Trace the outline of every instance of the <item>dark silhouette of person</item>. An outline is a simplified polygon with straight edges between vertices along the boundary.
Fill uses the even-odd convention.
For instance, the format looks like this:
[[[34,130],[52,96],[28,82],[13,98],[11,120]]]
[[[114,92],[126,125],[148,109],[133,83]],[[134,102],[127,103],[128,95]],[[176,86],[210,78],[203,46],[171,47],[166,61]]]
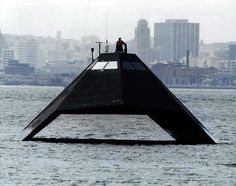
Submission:
[[[122,41],[120,37],[119,39],[116,43],[116,52],[122,53],[124,53],[122,52],[127,53],[127,45],[123,40]],[[124,50],[123,48],[124,45]]]

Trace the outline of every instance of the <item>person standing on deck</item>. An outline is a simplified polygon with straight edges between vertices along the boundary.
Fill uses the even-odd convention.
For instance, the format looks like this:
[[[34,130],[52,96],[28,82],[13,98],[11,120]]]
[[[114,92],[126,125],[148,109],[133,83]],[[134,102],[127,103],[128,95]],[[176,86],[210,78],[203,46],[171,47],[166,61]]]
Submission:
[[[116,43],[116,52],[123,53],[127,53],[127,45],[123,40],[122,41],[120,37],[119,39]],[[124,50],[123,48],[124,45]]]

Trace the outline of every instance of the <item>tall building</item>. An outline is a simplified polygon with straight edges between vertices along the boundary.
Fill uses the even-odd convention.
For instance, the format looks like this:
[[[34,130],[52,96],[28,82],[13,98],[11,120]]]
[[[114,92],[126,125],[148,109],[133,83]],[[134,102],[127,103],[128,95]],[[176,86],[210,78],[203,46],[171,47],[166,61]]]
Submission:
[[[150,28],[148,26],[148,22],[144,19],[140,19],[137,23],[137,27],[135,29],[135,51],[141,59],[145,62],[149,62],[150,60]]]
[[[169,19],[162,23],[155,23],[154,26],[154,48],[158,49],[159,55],[158,57],[160,61],[161,60],[175,62],[180,62],[181,60],[182,59],[186,57],[186,52],[189,51],[191,57],[197,57],[199,54],[199,23],[189,23],[187,19]]]
[[[21,63],[26,63],[30,65],[31,66],[36,67],[38,60],[38,42],[36,40],[32,39],[21,39],[16,45],[16,57],[19,61]]]
[[[135,48],[138,49],[149,49],[150,47],[150,28],[148,26],[148,22],[144,19],[140,19],[137,23],[137,27],[135,29]]]

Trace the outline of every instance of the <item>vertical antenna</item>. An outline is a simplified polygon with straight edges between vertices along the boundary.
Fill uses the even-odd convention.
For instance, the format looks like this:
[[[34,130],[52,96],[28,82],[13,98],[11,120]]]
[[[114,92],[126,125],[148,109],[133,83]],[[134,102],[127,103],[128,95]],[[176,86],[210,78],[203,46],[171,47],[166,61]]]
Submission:
[[[108,15],[106,10],[106,43],[107,45],[108,37]]]
[[[108,53],[109,51],[108,38],[108,14],[106,10],[106,37],[105,48],[105,52]]]

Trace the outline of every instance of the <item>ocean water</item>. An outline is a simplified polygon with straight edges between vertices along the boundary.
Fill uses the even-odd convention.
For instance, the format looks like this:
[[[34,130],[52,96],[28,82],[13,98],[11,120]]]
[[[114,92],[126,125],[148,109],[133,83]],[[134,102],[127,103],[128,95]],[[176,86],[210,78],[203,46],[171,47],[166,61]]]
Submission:
[[[214,145],[136,145],[132,146],[101,144],[97,145],[87,144],[76,144],[33,142],[21,142],[18,137],[23,129],[62,89],[61,87],[12,86],[0,86],[0,185],[86,185],[236,185],[236,90],[173,89],[171,90],[207,128],[218,144]],[[171,140],[173,139],[147,117],[143,116],[123,116],[73,115],[61,116],[37,135],[39,137],[48,137],[95,138],[130,139],[150,139]]]

